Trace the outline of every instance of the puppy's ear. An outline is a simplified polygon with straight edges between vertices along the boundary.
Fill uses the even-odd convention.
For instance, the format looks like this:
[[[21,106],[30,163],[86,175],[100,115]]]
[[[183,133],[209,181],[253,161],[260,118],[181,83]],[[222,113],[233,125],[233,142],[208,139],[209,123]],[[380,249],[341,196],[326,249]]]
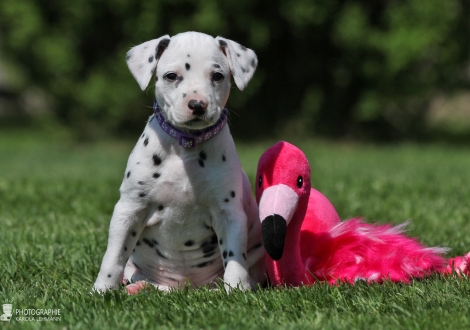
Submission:
[[[229,65],[236,84],[239,89],[243,90],[251,79],[256,69],[258,62],[257,57],[253,50],[247,48],[231,40],[219,37],[214,38],[218,41],[222,51],[227,56]]]
[[[126,61],[129,69],[143,91],[145,90],[156,68],[158,60],[170,42],[170,37],[166,35],[159,38],[148,41],[132,48],[127,52]]]

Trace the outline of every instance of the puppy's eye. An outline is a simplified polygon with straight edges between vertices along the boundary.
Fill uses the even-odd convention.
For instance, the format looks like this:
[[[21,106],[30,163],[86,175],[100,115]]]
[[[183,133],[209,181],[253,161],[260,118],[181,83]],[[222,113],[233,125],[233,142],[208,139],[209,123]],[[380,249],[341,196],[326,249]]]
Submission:
[[[218,72],[214,73],[212,75],[212,81],[220,81],[224,79],[224,75],[222,73]]]
[[[172,72],[165,74],[164,78],[165,77],[168,81],[176,81],[177,79],[177,74]]]

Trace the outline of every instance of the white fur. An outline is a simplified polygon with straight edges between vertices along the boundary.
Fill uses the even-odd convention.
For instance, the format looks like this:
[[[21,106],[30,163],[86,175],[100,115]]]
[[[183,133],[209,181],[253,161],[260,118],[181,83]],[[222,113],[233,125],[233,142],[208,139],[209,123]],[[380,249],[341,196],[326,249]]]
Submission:
[[[261,245],[261,231],[257,205],[252,196],[249,182],[241,167],[229,129],[227,124],[215,137],[191,149],[181,147],[176,140],[166,134],[152,115],[141,137],[130,155],[120,190],[122,196],[115,207],[110,226],[108,244],[97,279],[93,287],[96,292],[117,288],[123,277],[129,281],[145,280],[163,290],[188,285],[196,286],[214,283],[219,278],[223,278],[227,289],[239,286],[244,289],[253,288],[265,281],[264,266],[264,249]],[[250,79],[255,69],[240,71],[242,65],[257,63],[254,52],[226,39],[222,46],[217,39],[197,32],[187,32],[170,38],[166,36],[146,42],[131,49],[128,54],[128,66],[142,89],[146,87],[155,69],[158,80],[155,86],[155,94],[166,120],[181,130],[198,130],[210,126],[218,120],[229,94],[231,72],[238,87],[243,88]],[[205,100],[207,106],[204,116],[194,116],[187,105],[190,99]],[[154,57],[160,41],[165,39],[171,40],[158,59]],[[169,71],[178,74],[178,81],[169,81],[164,77]],[[221,81],[211,81],[215,71],[223,74],[225,78]]]

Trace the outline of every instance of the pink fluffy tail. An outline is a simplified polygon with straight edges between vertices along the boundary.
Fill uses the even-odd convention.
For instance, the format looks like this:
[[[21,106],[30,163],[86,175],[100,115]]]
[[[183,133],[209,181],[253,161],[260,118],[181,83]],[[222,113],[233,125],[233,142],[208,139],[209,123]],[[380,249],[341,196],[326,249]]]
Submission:
[[[462,257],[453,258],[448,261],[442,257],[449,249],[437,247],[428,248],[420,244],[416,239],[408,237],[403,233],[407,223],[397,226],[368,224],[356,218],[338,224],[326,232],[320,233],[302,232],[301,241],[302,258],[305,262],[305,266],[315,279],[327,281],[331,283],[342,281],[353,283],[358,280],[373,281],[380,282],[384,280],[407,283],[413,278],[421,278],[435,272],[446,274],[469,274],[470,253]]]

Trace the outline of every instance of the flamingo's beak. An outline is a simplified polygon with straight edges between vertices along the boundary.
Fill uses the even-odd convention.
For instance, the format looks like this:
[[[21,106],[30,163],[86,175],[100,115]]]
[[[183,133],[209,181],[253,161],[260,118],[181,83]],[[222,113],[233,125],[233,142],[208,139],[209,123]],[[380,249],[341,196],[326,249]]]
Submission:
[[[271,186],[263,191],[259,204],[260,218],[262,222],[262,238],[265,249],[269,255],[274,260],[279,260],[282,258],[286,236],[286,229],[297,207],[299,197],[294,191],[294,190],[286,185],[280,184],[279,185]]]

